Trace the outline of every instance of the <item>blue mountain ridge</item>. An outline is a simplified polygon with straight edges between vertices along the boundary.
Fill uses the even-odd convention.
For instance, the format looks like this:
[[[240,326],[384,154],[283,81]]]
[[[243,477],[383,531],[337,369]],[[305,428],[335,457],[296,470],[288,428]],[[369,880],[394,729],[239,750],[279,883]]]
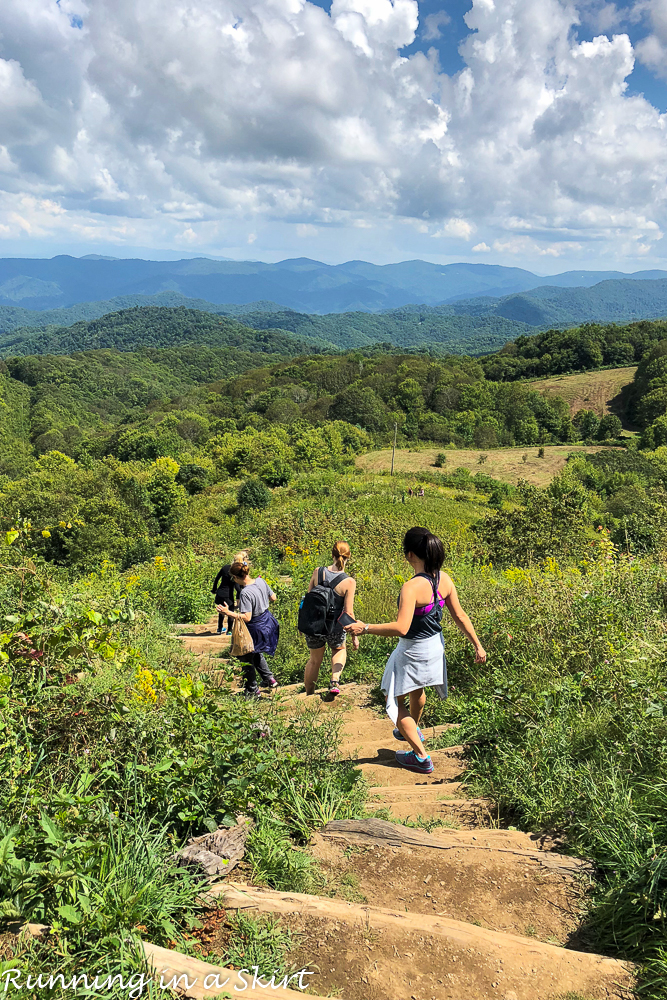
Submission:
[[[17,307],[37,312],[124,297],[161,295],[169,292],[219,305],[270,302],[284,308],[317,314],[354,311],[376,312],[399,308],[415,302],[428,306],[459,304],[461,300],[484,296],[495,298],[526,293],[539,287],[586,288],[607,280],[634,282],[667,278],[667,271],[641,271],[630,275],[619,272],[572,271],[544,277],[523,269],[490,264],[462,263],[440,265],[418,260],[382,265],[356,260],[332,266],[302,257],[271,264],[255,261],[235,261],[198,258],[169,261],[130,259],[79,258],[62,255],[50,259],[0,258],[0,306]]]

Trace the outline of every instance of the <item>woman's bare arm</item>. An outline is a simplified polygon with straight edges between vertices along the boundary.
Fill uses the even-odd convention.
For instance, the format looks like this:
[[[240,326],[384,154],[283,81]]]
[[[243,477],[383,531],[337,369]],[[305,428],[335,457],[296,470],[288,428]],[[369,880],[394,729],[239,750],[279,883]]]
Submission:
[[[345,587],[344,594],[344,612],[354,618],[354,601],[356,590],[356,580],[351,578],[343,582],[342,586]]]
[[[445,596],[445,602],[449,612],[454,622],[459,629],[474,646],[476,655],[475,658],[476,662],[483,663],[486,661],[487,655],[477,635],[470,619],[461,606],[456,589],[452,581],[447,576],[448,586],[448,592]]]
[[[401,637],[406,635],[411,625],[416,604],[416,596],[419,580],[411,579],[402,587],[399,597],[399,612],[396,620],[388,623],[366,625],[360,621],[346,627],[346,631],[350,632],[354,635],[359,635],[365,632],[375,635],[394,637]]]
[[[220,605],[216,604],[216,608],[219,613],[226,615],[232,618],[238,618],[249,622],[252,616],[251,612],[237,612],[231,611],[226,603]]]

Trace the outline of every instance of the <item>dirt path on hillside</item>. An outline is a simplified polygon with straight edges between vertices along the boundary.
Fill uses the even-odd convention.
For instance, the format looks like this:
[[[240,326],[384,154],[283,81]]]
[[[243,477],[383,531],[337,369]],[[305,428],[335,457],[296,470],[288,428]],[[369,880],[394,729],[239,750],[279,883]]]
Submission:
[[[307,699],[297,684],[281,688],[267,702],[268,711],[293,714],[309,709],[340,714],[342,722],[341,756],[354,761],[370,788],[366,811],[383,817],[331,823],[313,837],[310,849],[319,862],[329,894],[319,896],[280,892],[233,881],[219,883],[212,891],[227,908],[277,914],[299,942],[290,957],[296,968],[306,967],[315,974],[309,980],[309,994],[367,1000],[559,1000],[570,991],[589,1000],[630,997],[633,973],[629,964],[585,952],[578,932],[592,872],[586,863],[560,855],[540,836],[499,828],[495,804],[465,795],[463,747],[454,746],[432,751],[434,772],[426,777],[401,769],[393,756],[402,745],[392,738],[392,726],[365,685],[346,684],[333,702],[323,690]],[[229,641],[214,635],[215,625],[188,627],[181,639],[208,675]],[[455,726],[424,730],[427,743]]]

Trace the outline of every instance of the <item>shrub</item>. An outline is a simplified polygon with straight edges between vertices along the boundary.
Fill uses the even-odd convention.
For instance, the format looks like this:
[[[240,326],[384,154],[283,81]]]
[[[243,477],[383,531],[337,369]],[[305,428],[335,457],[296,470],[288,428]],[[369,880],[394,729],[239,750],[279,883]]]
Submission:
[[[446,466],[447,456],[445,452],[441,452],[436,455],[434,463],[434,467],[441,468]]]
[[[601,441],[620,437],[622,426],[619,417],[614,414],[606,414],[600,421],[596,436]]]
[[[238,507],[260,510],[269,506],[272,496],[270,491],[262,480],[254,478],[243,482],[239,488],[237,495]]]

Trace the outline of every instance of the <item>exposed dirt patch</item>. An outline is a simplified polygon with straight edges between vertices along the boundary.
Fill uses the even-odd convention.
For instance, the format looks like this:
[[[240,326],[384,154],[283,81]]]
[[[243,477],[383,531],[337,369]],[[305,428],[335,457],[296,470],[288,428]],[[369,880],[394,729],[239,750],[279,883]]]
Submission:
[[[418,915],[409,928],[374,928],[360,922],[353,924],[298,914],[284,915],[282,921],[294,932],[298,942],[291,956],[296,966],[306,968],[314,974],[308,979],[309,991],[324,997],[339,994],[347,1000],[485,1000],[492,998],[503,1000],[557,1000],[569,987],[558,975],[537,967],[529,955],[519,971],[499,955],[491,956],[472,947],[461,949],[454,942],[420,931]],[[617,990],[608,975],[598,977],[595,973],[586,977],[587,996],[601,1000],[624,995],[621,989]]]
[[[331,878],[339,877],[345,886],[355,885],[360,894],[375,905],[455,918],[496,930],[564,945],[575,932],[584,898],[584,890],[581,879],[544,871],[537,862],[520,860],[509,854],[464,849],[439,852],[433,849],[412,847],[349,846],[316,842],[312,849]]]

